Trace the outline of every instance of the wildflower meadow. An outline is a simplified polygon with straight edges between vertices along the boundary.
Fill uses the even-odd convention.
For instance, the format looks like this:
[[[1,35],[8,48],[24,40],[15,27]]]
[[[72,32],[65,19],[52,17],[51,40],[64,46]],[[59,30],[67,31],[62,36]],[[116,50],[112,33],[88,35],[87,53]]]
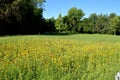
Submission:
[[[18,36],[14,36],[0,37],[0,80],[114,80],[116,73],[120,71],[120,36],[109,35],[91,34],[77,34],[75,35],[47,35],[36,35]]]

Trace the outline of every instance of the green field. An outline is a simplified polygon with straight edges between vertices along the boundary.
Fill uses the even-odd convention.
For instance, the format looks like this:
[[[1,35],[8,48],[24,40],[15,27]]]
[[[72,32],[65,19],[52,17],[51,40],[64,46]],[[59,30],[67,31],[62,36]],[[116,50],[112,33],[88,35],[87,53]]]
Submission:
[[[120,70],[120,36],[110,35],[90,34],[78,34],[74,35],[36,35],[18,36],[14,36],[0,37],[0,80],[114,80],[115,76]]]

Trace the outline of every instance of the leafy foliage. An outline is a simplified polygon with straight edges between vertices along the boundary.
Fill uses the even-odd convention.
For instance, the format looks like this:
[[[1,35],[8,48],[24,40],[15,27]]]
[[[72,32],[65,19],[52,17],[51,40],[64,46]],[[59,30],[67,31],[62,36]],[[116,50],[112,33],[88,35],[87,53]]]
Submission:
[[[46,1],[42,0],[9,0],[11,1],[7,0],[2,0],[0,4],[0,34],[26,34],[37,33],[39,32],[38,29],[41,24],[43,20],[42,12],[43,12],[42,4]],[[38,7],[39,4],[39,9]],[[34,32],[33,30],[34,27]]]

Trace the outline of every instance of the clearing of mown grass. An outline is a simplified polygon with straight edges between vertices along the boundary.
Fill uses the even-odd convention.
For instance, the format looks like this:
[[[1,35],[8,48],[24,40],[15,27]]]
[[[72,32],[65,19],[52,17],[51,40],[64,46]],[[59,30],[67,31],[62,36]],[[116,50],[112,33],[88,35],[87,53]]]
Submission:
[[[38,35],[30,36],[32,35],[22,36],[15,36],[1,37],[0,40],[0,80],[114,80],[115,76],[120,70],[120,36],[109,35],[89,34],[78,34],[76,35],[57,36],[53,35]]]

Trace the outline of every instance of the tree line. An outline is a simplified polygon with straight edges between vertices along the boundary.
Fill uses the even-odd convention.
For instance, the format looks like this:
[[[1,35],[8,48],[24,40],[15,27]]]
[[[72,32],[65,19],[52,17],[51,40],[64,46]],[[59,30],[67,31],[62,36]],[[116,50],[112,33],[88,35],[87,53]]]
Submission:
[[[87,18],[83,17],[85,16],[85,14],[82,10],[75,7],[73,7],[70,9],[68,11],[67,15],[64,16],[60,13],[56,19],[54,17],[47,19],[46,20],[43,16],[44,7],[43,4],[47,1],[43,0],[0,0],[0,35],[8,35],[25,34],[43,34],[55,32],[62,33],[60,32],[78,33],[88,33],[92,34],[96,33],[103,34],[109,34],[120,35],[120,16],[116,15],[115,13],[107,14],[99,14],[93,13]]]
[[[74,7],[69,10],[68,11],[67,15],[62,17],[62,16],[60,13],[57,19],[55,21],[55,25],[56,29],[60,32],[64,31],[68,31],[74,33],[88,33],[92,34],[96,33],[103,34],[109,34],[120,35],[120,16],[118,16],[114,13],[110,13],[109,15],[107,14],[100,14],[92,13],[88,18],[84,18],[85,13],[80,9],[78,9],[75,7]]]

